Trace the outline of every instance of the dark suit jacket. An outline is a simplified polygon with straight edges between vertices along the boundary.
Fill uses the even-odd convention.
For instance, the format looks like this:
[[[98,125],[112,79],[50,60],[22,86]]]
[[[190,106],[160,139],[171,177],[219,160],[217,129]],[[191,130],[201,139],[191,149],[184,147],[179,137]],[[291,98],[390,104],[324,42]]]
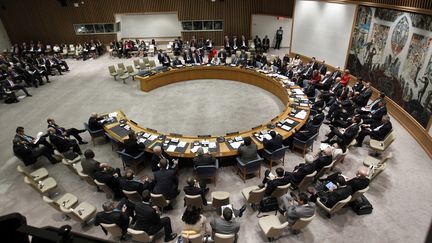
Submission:
[[[301,182],[305,176],[312,173],[316,170],[315,165],[314,163],[305,163],[298,165],[294,172],[285,175],[288,176],[291,182],[297,184]]]
[[[249,146],[241,145],[238,149],[240,160],[245,163],[253,160],[257,159],[257,147],[255,143],[251,142],[251,143]]]
[[[98,212],[95,217],[94,224],[95,226],[99,226],[101,222],[102,223],[109,224],[113,224],[113,223],[117,225],[122,229],[124,233],[126,232],[129,224],[129,219],[126,213],[123,213],[119,211],[114,211],[109,213],[103,212]]]
[[[362,177],[358,177],[352,178],[353,179],[347,181],[346,184],[351,187],[352,191],[352,194],[360,190],[364,189],[368,186],[370,181],[368,178],[361,176]]]
[[[159,166],[158,165],[161,159],[160,157],[155,154],[153,154],[152,157],[151,161],[152,163],[152,171],[156,171],[160,170]],[[162,156],[166,159],[167,159],[171,166],[172,160],[172,159],[166,152],[162,150]]]
[[[150,228],[160,225],[161,222],[160,217],[154,209],[148,204],[142,203],[144,202],[140,202],[135,204],[136,223],[135,224],[134,229],[137,230],[142,230],[148,232],[149,232]]]
[[[326,192],[323,197],[320,196],[320,198],[325,198],[327,199],[323,203],[326,207],[331,208],[338,202],[345,199],[349,196],[352,195],[352,188],[349,186],[343,186],[345,187],[340,187],[331,192]]]
[[[36,163],[37,159],[37,157],[34,153],[31,147],[27,145],[25,145],[19,144],[21,145],[14,144],[13,147],[14,154],[22,159],[22,160],[26,166]]]
[[[60,135],[55,134],[49,136],[51,142],[61,154],[62,153],[69,151],[72,145],[71,141]]]
[[[209,165],[214,165],[216,161],[216,160],[213,156],[206,154],[205,154],[201,156],[199,155],[194,158],[193,161],[194,166]]]
[[[95,130],[99,130],[103,129],[103,125],[100,123],[98,122],[103,118],[100,118],[90,117],[88,123],[89,129],[95,131]]]
[[[185,194],[193,196],[196,195],[201,195],[202,199],[204,205],[207,205],[207,201],[205,197],[205,189],[198,187],[194,186],[190,186],[188,185],[184,187],[183,190],[185,193]]]
[[[134,157],[141,153],[144,150],[145,146],[143,143],[139,143],[138,144],[137,139],[125,139],[124,142],[124,148],[126,153]]]
[[[113,176],[112,172],[104,171],[96,171],[94,174],[94,179],[102,183],[105,183],[116,195],[120,194],[119,182],[118,179]]]
[[[278,134],[278,135],[270,140],[265,139],[263,140],[264,148],[271,152],[272,152],[282,147],[282,143],[283,141],[282,137]]]
[[[150,183],[146,181],[147,182],[142,183],[138,181],[126,179],[128,178],[120,178],[119,181],[119,185],[121,190],[130,191],[136,191],[140,196],[144,190],[149,189],[149,185]]]
[[[358,124],[354,124],[354,125],[348,127],[343,134],[343,138],[342,138],[345,143],[346,144],[352,141],[357,134],[359,130],[359,126]]]
[[[272,180],[269,180],[266,185],[265,195],[268,196],[270,196],[274,191],[277,187],[277,186],[286,185],[289,183],[290,183],[290,177],[283,177],[281,178],[276,178]]]
[[[331,164],[332,162],[332,156],[326,156],[320,155],[313,163],[315,164],[315,168],[317,172],[318,173],[322,168]]]
[[[169,170],[163,169],[158,171],[154,172],[154,181],[155,185],[152,193],[161,194],[166,198],[164,199],[172,199],[176,197],[177,196],[178,180],[177,176],[175,175],[175,171],[170,169]]]
[[[313,119],[308,122],[309,123],[312,125],[316,126],[320,124],[324,121],[325,116],[324,113],[319,113],[321,114],[318,114],[312,118]]]
[[[389,122],[388,122],[385,124],[380,128],[376,131],[374,129],[380,126],[381,126],[382,123],[372,124],[370,128],[371,128],[371,132],[370,136],[372,139],[379,140],[384,140],[385,137],[391,132],[392,128],[392,124]]]
[[[382,117],[387,114],[387,110],[385,106],[384,107],[376,109],[377,110],[371,111],[370,115],[371,113],[371,118],[377,121],[381,121]]]

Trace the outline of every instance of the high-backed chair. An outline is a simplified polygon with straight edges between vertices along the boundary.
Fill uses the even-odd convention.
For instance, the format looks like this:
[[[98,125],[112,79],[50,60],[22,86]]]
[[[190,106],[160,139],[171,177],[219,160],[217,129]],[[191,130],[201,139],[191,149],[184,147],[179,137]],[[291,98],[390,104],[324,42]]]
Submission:
[[[24,177],[25,176],[29,177],[36,181],[42,180],[48,176],[48,171],[44,168],[40,168],[32,172],[29,172],[26,168],[21,165],[17,165],[17,171],[21,173]]]
[[[123,81],[124,85],[126,83],[126,79],[129,78],[129,74],[127,73],[125,73],[125,69],[118,68],[120,69],[117,70],[119,78]]]
[[[73,164],[67,162],[65,159],[62,159],[62,164],[66,166],[70,171],[76,174],[78,174],[77,169],[75,167],[75,163],[71,163]]]
[[[233,234],[227,234],[215,233],[214,238],[214,243],[234,243],[235,239],[235,235]]]
[[[186,194],[184,199],[185,201],[185,206],[193,205],[194,206],[198,208],[202,208],[204,207],[202,197],[201,195],[188,195]]]
[[[366,192],[369,190],[369,186],[366,187],[366,188],[356,191],[355,193],[350,196],[352,197],[350,201],[351,202],[355,201],[359,198]]]
[[[170,202],[169,200],[166,200],[162,194],[155,194],[151,193],[151,199],[152,205],[157,206],[158,206],[162,214],[165,207],[169,206]]]
[[[146,67],[150,67],[150,62],[148,57],[143,57],[143,63],[144,63]]]
[[[392,130],[384,139],[385,140],[380,141],[372,139],[370,139],[369,145],[371,146],[369,147],[375,151],[375,155],[377,155],[381,152],[385,151],[391,144],[395,139],[395,134]]]
[[[95,216],[96,212],[96,207],[86,202],[83,202],[74,208],[66,208],[61,205],[60,206],[60,210],[67,215],[77,221],[83,224],[83,225],[87,225],[89,220],[93,218]]]
[[[155,68],[156,66],[156,64],[154,60],[150,60],[149,63],[149,67],[151,68]]]
[[[125,152],[125,150],[121,150],[123,151],[117,151],[122,160],[123,165],[124,169],[127,167],[131,167],[136,173],[138,168],[141,163],[144,163],[145,158],[145,154],[144,151],[135,156],[130,155]]]
[[[258,173],[259,178],[260,178],[261,172],[261,162],[263,161],[263,157],[262,159],[257,153],[257,159],[247,162],[243,162],[238,156],[237,158],[236,156],[238,173],[240,173],[242,178],[243,182],[245,182],[247,173],[248,174],[253,174]]]
[[[130,235],[132,240],[138,242],[145,242],[145,243],[149,242],[153,242],[154,236],[152,235],[148,235],[145,231],[130,229],[132,228],[128,228],[127,231],[129,235]]]
[[[148,50],[148,54],[151,56],[154,56],[154,47],[156,47],[152,44],[151,43]]]
[[[327,212],[327,217],[330,218],[331,218],[332,214],[336,213],[338,211],[344,207],[349,201],[350,203],[351,197],[352,196],[348,196],[347,198],[336,203],[332,208],[328,208],[321,202],[320,198],[317,198],[317,204],[323,209]]]
[[[122,229],[116,224],[110,224],[100,223],[100,226],[104,228],[113,238],[117,238],[118,239],[122,237],[123,236]]]
[[[145,63],[140,62],[139,64],[139,68],[142,72],[142,70],[146,70],[147,69],[147,65],[146,67]]]
[[[334,168],[334,167],[341,163],[343,163],[344,160],[348,152],[348,150],[346,150],[345,153],[342,154],[333,161],[331,169],[332,171]]]
[[[203,236],[200,234],[188,235],[190,234],[183,234],[183,233],[181,234],[182,242],[193,243],[201,243],[205,242],[203,240]]]
[[[271,152],[266,149],[264,149],[263,154],[262,154],[265,160],[269,161],[269,168],[271,171],[273,162],[277,162],[275,163],[282,162],[283,166],[284,165],[285,153],[289,147],[287,146],[282,146],[282,147],[272,152]]]
[[[140,202],[142,201],[142,197],[139,195],[137,191],[130,191],[122,190],[123,194],[128,198],[128,200],[135,202]]]
[[[54,200],[49,197],[43,195],[42,198],[44,202],[45,202],[59,212],[63,214],[66,218],[66,219],[70,217],[65,214],[64,214],[60,208],[60,206],[62,206],[67,209],[68,209],[74,206],[78,201],[77,197],[75,195],[68,193],[67,193],[63,195],[63,196],[56,200]]]
[[[214,165],[199,165],[194,167],[194,169],[196,176],[199,180],[207,179],[211,179],[215,185],[216,187],[217,171],[219,167],[219,162],[217,158]]]
[[[84,126],[85,128],[89,133],[90,134],[93,145],[94,147],[95,145],[94,139],[95,140],[97,138],[104,137],[105,133],[103,129],[97,130],[91,130],[88,125],[88,123],[84,122]]]
[[[306,218],[299,218],[290,228],[293,232],[294,234],[298,233],[301,229],[305,228],[315,217],[315,214],[310,217]]]
[[[118,63],[117,67],[118,65],[118,69],[121,69],[126,70],[125,65],[122,63]]]
[[[367,177],[371,180],[372,180],[384,170],[387,166],[387,162],[392,156],[391,152],[390,154],[389,154],[385,157],[381,159],[373,158],[375,157],[368,156],[364,159],[363,164],[366,166],[368,166],[368,175]]]
[[[98,181],[95,179],[94,178],[94,182],[98,187],[99,188],[106,193],[106,197],[110,199],[114,198],[114,192],[104,183],[102,183]]]
[[[286,194],[287,193],[290,186],[290,183],[287,183],[289,184],[277,186],[275,190],[272,192],[271,197],[279,198],[280,197]]]
[[[133,59],[134,66],[136,69],[140,69],[140,60],[139,59],[135,59],[134,61]]]
[[[332,161],[329,165],[325,166],[318,172],[317,173],[315,177],[315,181],[319,179],[322,176],[330,171],[333,166],[333,165],[335,161]]]
[[[41,194],[46,195],[57,187],[57,183],[54,178],[50,177],[41,180],[35,181],[34,179],[27,176],[24,176],[24,182],[29,185]]]
[[[97,187],[97,185],[94,181],[93,178],[92,178],[88,175],[83,173],[82,171],[78,171],[77,169],[77,173],[80,177],[82,179],[88,183],[89,185]]]
[[[313,143],[316,138],[317,138],[318,134],[318,133],[312,136],[312,137],[305,141],[300,140],[294,137],[293,140],[293,146],[292,150],[294,151],[296,149],[300,149],[302,150],[303,158],[305,155],[307,150],[313,150]]]
[[[109,67],[108,65],[108,69],[111,76],[114,77],[115,81],[116,79],[116,78],[118,75],[117,70],[116,72],[115,67],[114,65],[110,65]]]
[[[277,238],[281,236],[284,230],[288,225],[288,222],[281,223],[279,219],[276,215],[270,215],[260,218],[258,222],[260,227],[266,236],[269,240],[270,241],[272,241]]]
[[[242,192],[243,197],[246,199],[247,203],[251,204],[254,209],[256,207],[254,206],[260,203],[260,202],[263,198],[265,194],[265,187],[261,188],[260,188],[257,186],[252,186],[243,189]]]
[[[138,72],[134,71],[133,67],[129,65],[130,66],[125,67],[127,68],[127,73],[128,71],[129,76],[131,76],[134,81],[135,79],[135,75],[136,77],[137,73]]]
[[[305,176],[303,179],[297,186],[299,189],[299,190],[303,190],[309,186],[313,181],[315,176],[317,173],[315,170],[314,172],[310,174]]]

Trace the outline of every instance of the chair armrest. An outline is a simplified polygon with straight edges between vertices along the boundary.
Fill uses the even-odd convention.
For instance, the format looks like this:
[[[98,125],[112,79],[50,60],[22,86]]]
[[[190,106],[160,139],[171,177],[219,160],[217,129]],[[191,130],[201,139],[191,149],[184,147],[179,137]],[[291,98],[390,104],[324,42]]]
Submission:
[[[246,164],[244,162],[243,163],[239,157],[236,157],[237,162],[240,166],[244,167]]]
[[[262,150],[264,151],[263,156],[265,157],[266,154],[269,155],[273,154],[272,153],[266,149]],[[258,156],[259,156],[259,155],[258,154]]]
[[[137,159],[144,155],[145,152],[144,151],[140,153],[136,156],[132,158]]]
[[[218,170],[219,166],[219,161],[217,158],[215,161],[215,166]]]

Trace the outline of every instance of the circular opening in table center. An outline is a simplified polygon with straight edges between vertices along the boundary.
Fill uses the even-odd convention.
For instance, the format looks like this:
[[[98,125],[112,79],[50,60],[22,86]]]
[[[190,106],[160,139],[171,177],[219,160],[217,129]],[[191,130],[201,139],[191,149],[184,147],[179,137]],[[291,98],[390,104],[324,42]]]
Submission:
[[[244,131],[261,124],[266,123],[279,114],[286,108],[279,98],[267,91],[255,86],[235,81],[214,79],[199,79],[195,80],[187,81],[167,85],[148,92],[142,104],[139,108],[139,112],[133,110],[126,112],[128,117],[136,121],[143,127],[153,128],[163,133],[175,133],[194,136],[197,135],[224,135],[228,132],[240,131]]]

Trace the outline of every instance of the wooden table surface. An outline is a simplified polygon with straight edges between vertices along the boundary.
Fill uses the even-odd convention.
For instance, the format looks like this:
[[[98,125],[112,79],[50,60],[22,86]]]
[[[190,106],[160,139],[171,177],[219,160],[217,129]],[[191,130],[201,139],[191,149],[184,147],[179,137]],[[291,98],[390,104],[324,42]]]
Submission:
[[[124,120],[126,125],[129,125],[130,129],[136,132],[140,132],[158,136],[154,141],[148,143],[146,147],[146,151],[151,152],[153,147],[161,144],[166,140],[176,138],[183,142],[187,142],[187,147],[184,152],[165,152],[174,157],[178,157],[191,158],[195,157],[195,153],[191,151],[194,142],[205,140],[209,142],[216,142],[219,147],[218,152],[211,152],[216,158],[234,156],[239,153],[228,146],[226,141],[233,139],[238,136],[245,137],[251,137],[253,141],[257,144],[258,149],[263,149],[263,144],[253,135],[264,130],[275,130],[285,139],[301,128],[307,121],[309,114],[309,106],[294,106],[294,99],[291,95],[291,89],[295,89],[300,88],[295,86],[289,87],[284,87],[284,83],[279,79],[271,77],[266,74],[258,72],[253,69],[241,69],[237,67],[217,66],[195,66],[173,69],[147,77],[137,77],[141,85],[141,90],[147,92],[160,87],[173,83],[199,79],[216,79],[229,80],[241,82],[256,86],[266,90],[270,92],[279,98],[285,106],[284,111],[270,121],[263,124],[260,124],[253,128],[230,135],[224,135],[225,142],[217,142],[218,136],[214,135],[209,137],[187,136],[182,136],[159,133],[152,129],[136,124],[127,117],[121,110],[117,111],[117,121],[104,126],[105,131],[114,139],[123,142],[127,135],[123,136],[118,135],[111,129],[120,125],[119,121]],[[267,124],[275,124],[288,118],[299,123],[291,129],[287,131],[277,126],[273,129],[268,129]],[[304,119],[300,119],[290,116],[292,109],[298,110],[304,110],[308,113]],[[162,134],[166,137],[163,140],[159,139]]]

